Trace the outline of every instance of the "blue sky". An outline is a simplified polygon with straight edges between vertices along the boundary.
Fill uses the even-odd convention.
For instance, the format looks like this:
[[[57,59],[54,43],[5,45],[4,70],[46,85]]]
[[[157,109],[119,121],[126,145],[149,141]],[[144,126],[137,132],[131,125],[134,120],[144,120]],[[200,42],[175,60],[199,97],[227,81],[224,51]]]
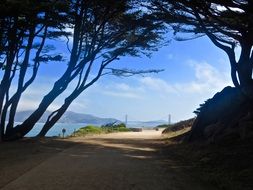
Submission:
[[[140,58],[132,57],[124,57],[110,65],[110,67],[140,69],[165,69],[164,72],[157,74],[149,74],[145,77],[137,76],[126,78],[121,78],[113,76],[104,76],[99,81],[84,92],[71,106],[69,110],[82,113],[91,114],[102,117],[111,117],[123,120],[127,113],[129,120],[140,120],[144,121],[157,120],[167,120],[168,114],[171,114],[173,122],[189,118],[194,116],[193,111],[203,102],[228,85],[232,85],[231,80],[229,75],[230,71],[228,59],[224,53],[213,45],[205,36],[195,40],[180,42],[172,40],[170,44],[153,53],[152,57],[148,58],[144,56]],[[35,82],[27,91],[22,98],[19,110],[26,110],[35,109],[38,105],[41,99],[52,87],[54,81],[63,73],[65,68],[64,64],[58,63],[49,63],[42,66],[39,74]],[[53,110],[60,106],[63,99],[72,89],[71,84],[69,88],[62,96],[60,96],[48,110]],[[59,45],[58,49],[64,48]]]

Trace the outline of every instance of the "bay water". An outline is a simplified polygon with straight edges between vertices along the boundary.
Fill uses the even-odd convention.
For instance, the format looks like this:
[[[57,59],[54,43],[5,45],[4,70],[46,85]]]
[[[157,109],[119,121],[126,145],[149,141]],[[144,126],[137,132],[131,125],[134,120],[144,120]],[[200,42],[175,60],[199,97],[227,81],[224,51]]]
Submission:
[[[103,124],[77,123],[57,123],[48,131],[49,132],[45,135],[49,137],[56,136],[62,136],[62,130],[64,129],[66,130],[64,135],[67,136],[71,135],[75,131],[76,131],[82,127],[84,127],[88,125],[100,126]],[[37,135],[43,127],[44,123],[37,123],[34,127],[26,136],[27,137],[33,137]],[[139,122],[129,122],[127,126],[127,127],[144,128],[152,128],[156,125],[150,123],[149,125],[147,124],[146,123],[144,127],[143,124]],[[20,124],[18,123],[14,122],[16,123],[14,124]]]
[[[75,131],[82,127],[84,127],[88,125],[87,123],[73,123],[75,124],[67,123],[57,123],[48,131],[49,132],[45,135],[50,137],[54,136],[58,136],[61,135],[62,137],[62,130],[65,129],[66,131],[64,135],[66,136],[70,135]],[[43,127],[44,123],[37,123],[34,127],[26,136],[27,137],[33,137],[37,135]]]

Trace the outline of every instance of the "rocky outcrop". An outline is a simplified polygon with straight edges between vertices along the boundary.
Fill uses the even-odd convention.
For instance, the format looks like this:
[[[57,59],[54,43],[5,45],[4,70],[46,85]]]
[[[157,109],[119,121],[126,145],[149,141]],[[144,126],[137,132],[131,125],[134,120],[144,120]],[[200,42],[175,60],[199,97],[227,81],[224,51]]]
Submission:
[[[230,87],[226,87],[220,92],[214,95],[214,97],[208,100],[196,111],[197,117],[192,127],[190,134],[187,139],[189,141],[196,141],[203,140],[207,141],[212,142],[223,140],[228,140],[241,139],[253,136],[253,105],[252,100],[249,99],[241,93],[241,90],[236,88]]]

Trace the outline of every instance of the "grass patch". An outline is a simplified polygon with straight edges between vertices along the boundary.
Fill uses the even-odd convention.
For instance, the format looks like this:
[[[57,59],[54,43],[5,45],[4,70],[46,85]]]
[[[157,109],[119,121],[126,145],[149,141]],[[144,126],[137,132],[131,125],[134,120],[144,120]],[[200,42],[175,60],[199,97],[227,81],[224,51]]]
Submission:
[[[116,132],[127,132],[131,130],[128,128],[126,128],[125,124],[121,123],[122,124],[116,124],[118,125],[113,124],[109,124],[101,126],[102,127],[90,125],[81,128],[75,132],[74,136],[83,136],[91,134],[104,134]]]
[[[84,127],[83,127],[79,129],[75,132],[75,136],[79,136],[91,134],[99,134],[103,133],[103,131],[100,127],[89,125]]]
[[[191,118],[191,119],[181,121],[171,125],[166,128],[162,133],[164,134],[178,131],[183,130],[181,129],[191,128],[194,122],[195,118]]]

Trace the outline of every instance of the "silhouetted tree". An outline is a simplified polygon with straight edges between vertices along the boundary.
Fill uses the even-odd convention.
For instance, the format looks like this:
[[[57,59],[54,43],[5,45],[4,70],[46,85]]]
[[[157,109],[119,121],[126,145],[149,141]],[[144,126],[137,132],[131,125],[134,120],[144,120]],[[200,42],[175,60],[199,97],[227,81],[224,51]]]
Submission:
[[[231,127],[229,122],[233,116],[239,120],[239,119],[242,114],[241,111],[240,106],[245,106],[248,101],[248,105],[252,105],[253,91],[252,68],[253,70],[253,52],[252,48],[253,44],[253,1],[249,0],[225,0],[223,1],[209,0],[204,1],[200,0],[153,0],[152,5],[148,4],[149,8],[153,10],[154,14],[158,20],[163,20],[172,29],[177,40],[184,40],[197,38],[205,35],[212,41],[214,45],[223,50],[227,55],[229,59],[231,68],[231,78],[236,88],[234,89],[228,87],[222,90],[222,92],[216,94],[213,98],[209,100],[197,110],[198,116],[194,123],[190,134],[188,138],[189,141],[204,139],[204,132],[207,126],[213,124],[220,126],[221,130],[219,130],[219,127],[215,129],[218,134],[224,129],[224,126],[228,128]],[[252,112],[252,106],[246,106],[248,112]],[[223,128],[222,130],[222,125],[218,125],[217,122],[223,122]],[[238,48],[238,59],[236,56],[236,48]],[[215,109],[216,113],[212,114]],[[223,119],[227,117],[227,121]],[[232,100],[237,102],[230,101]]]
[[[54,125],[67,109],[73,101],[86,89],[93,84],[102,76],[106,74],[114,74],[119,75],[119,73],[128,75],[130,74],[143,73],[143,71],[135,71],[125,70],[125,71],[113,69],[107,67],[110,63],[125,55],[136,56],[143,54],[149,55],[150,51],[155,51],[162,34],[162,24],[152,19],[150,14],[140,9],[138,1],[114,0],[103,1],[99,0],[90,0],[84,1],[78,0],[69,1],[70,10],[66,13],[68,17],[67,22],[68,27],[73,30],[73,34],[68,41],[69,42],[70,58],[66,70],[46,96],[42,100],[37,109],[21,124],[6,130],[5,138],[9,140],[14,140],[22,137],[28,133],[55,99],[66,89],[71,82],[75,83],[76,87],[65,100],[62,106],[51,114],[48,119],[39,135],[44,136],[49,129]],[[40,55],[39,60],[46,58]]]
[[[0,95],[0,140],[1,140],[6,130],[6,133],[14,127],[14,120],[18,105],[22,94],[32,83],[35,79],[41,62],[54,61],[60,61],[62,57],[59,55],[51,55],[47,50],[50,48],[46,45],[46,39],[58,38],[63,35],[67,35],[68,33],[61,30],[65,27],[66,14],[64,14],[68,9],[68,4],[65,0],[60,2],[52,0],[36,1],[35,0],[23,1],[5,0],[1,2],[0,9],[1,10],[0,17],[0,66],[1,72]],[[16,82],[17,86],[16,89],[10,87]]]
[[[205,35],[212,41],[214,45],[223,50],[228,56],[230,63],[232,80],[235,86],[241,89],[243,93],[252,98],[253,96],[253,82],[252,78],[253,58],[252,50],[253,40],[253,1],[249,0],[223,0],[225,1],[208,0],[204,1],[200,0],[153,0],[151,4],[148,5],[154,12],[157,18],[167,23],[173,30],[177,40],[184,40],[196,38]],[[237,60],[235,50],[236,46],[240,48],[238,60]]]

